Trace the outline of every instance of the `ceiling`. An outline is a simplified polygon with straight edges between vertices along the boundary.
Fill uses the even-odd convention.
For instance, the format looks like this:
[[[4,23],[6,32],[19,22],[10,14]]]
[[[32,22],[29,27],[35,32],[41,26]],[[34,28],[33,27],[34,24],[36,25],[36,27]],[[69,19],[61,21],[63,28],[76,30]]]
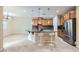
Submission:
[[[36,17],[40,16],[45,17],[53,17],[57,15],[61,15],[68,11],[68,10],[73,8],[73,6],[5,6],[4,9],[4,15],[6,12],[11,14],[11,13],[16,16],[20,16],[27,17],[25,16],[30,17]],[[39,10],[40,7],[40,12]],[[48,9],[49,7],[49,11]]]

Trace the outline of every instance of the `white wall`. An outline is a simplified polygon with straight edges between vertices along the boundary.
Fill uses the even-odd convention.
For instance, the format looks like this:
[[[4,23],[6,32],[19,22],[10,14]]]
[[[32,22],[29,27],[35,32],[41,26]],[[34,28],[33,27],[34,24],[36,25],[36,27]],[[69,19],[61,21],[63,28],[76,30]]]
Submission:
[[[13,32],[14,27],[13,29],[14,25],[13,27],[13,19],[8,20],[4,19],[7,21],[2,21],[6,23],[5,25],[3,22],[3,32],[4,36],[7,36],[12,34]]]
[[[31,17],[16,17],[14,18],[13,18],[9,20],[8,21],[8,25],[6,30],[4,30],[4,36],[6,36],[14,34],[28,34],[26,30],[25,32],[26,29],[31,30],[32,30],[32,23],[31,25],[32,21]]]
[[[17,17],[16,20],[15,18],[13,22],[14,26],[14,32],[12,33],[17,34],[27,34],[27,31],[25,31],[26,29],[31,30],[32,30],[32,18],[30,17]]]
[[[57,31],[58,27],[58,17],[56,15],[53,19],[54,31]]]
[[[3,26],[2,25],[4,24],[2,24],[3,12],[3,7],[0,6],[0,51],[2,51],[3,47]]]
[[[79,49],[79,6],[77,6],[76,9],[76,44]]]

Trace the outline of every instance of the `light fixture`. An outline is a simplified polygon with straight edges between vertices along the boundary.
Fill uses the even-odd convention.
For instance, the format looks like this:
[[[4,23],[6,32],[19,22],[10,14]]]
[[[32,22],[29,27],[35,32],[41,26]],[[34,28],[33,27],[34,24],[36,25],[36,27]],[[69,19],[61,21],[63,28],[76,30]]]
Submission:
[[[40,8],[38,8],[39,12],[39,16],[37,17],[40,17]]]
[[[33,9],[32,11],[32,19],[34,19],[34,18],[33,15],[34,16],[33,12],[35,11]]]
[[[56,10],[56,13],[59,13],[59,10]]]
[[[40,9],[41,8],[38,8],[39,12],[38,21],[39,19],[38,24],[42,24],[41,21]]]
[[[50,9],[51,8],[48,8],[48,12]]]
[[[49,16],[50,8],[46,9],[49,11],[47,13],[49,14],[46,16]]]
[[[8,20],[15,17],[15,14],[10,12],[4,12],[4,19]]]
[[[34,20],[33,13],[34,9],[33,11],[32,9],[32,26],[34,23],[33,18]]]
[[[26,10],[23,11],[26,12]]]

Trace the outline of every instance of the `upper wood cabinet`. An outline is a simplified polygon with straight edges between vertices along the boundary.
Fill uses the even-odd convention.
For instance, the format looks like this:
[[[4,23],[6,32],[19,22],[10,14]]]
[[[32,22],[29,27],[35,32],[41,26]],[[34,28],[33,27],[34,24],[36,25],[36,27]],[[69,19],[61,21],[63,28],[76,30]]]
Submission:
[[[59,16],[58,17],[58,26],[63,25],[64,21],[63,16],[61,15]]]
[[[37,26],[38,24],[42,24],[44,26],[53,26],[53,19],[49,18],[50,19],[46,19],[42,18],[43,19],[34,19],[32,20],[32,24],[33,26]]]
[[[71,10],[64,14],[64,20],[68,20],[74,18],[76,18],[76,10],[74,9],[75,10]]]
[[[75,18],[76,18],[76,10],[72,10],[68,13],[70,14],[70,19]]]
[[[63,25],[64,21],[64,19],[62,15],[60,18],[60,25]]]
[[[45,19],[42,20],[42,25],[45,26],[47,26],[47,20]]]
[[[48,19],[47,24],[50,26],[54,25],[53,24],[53,19]]]
[[[58,26],[62,24],[60,24],[61,22],[60,16],[59,15],[58,18]]]
[[[35,26],[37,26],[38,22],[38,20],[37,19],[33,19],[32,21],[32,25]]]
[[[53,19],[43,19],[42,21],[42,25],[45,26],[53,26]]]
[[[63,26],[60,25],[63,25],[66,20],[69,20],[73,18],[76,18],[76,10],[74,9],[69,11],[67,11],[64,15],[60,16],[62,15],[58,16],[58,36],[63,37],[64,34],[62,30]]]
[[[69,18],[69,12],[68,12],[64,14],[64,20],[68,20]]]

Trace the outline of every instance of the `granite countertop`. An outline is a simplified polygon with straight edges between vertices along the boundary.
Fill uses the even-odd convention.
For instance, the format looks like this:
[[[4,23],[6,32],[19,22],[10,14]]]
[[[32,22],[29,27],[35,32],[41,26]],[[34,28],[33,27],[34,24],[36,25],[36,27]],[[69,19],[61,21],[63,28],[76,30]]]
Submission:
[[[53,32],[55,31],[31,31],[33,32],[37,32],[38,33],[43,32],[48,33]]]
[[[43,32],[47,33],[54,32],[53,30],[45,30],[41,31],[31,30],[25,30],[29,32],[34,32],[38,33]]]

